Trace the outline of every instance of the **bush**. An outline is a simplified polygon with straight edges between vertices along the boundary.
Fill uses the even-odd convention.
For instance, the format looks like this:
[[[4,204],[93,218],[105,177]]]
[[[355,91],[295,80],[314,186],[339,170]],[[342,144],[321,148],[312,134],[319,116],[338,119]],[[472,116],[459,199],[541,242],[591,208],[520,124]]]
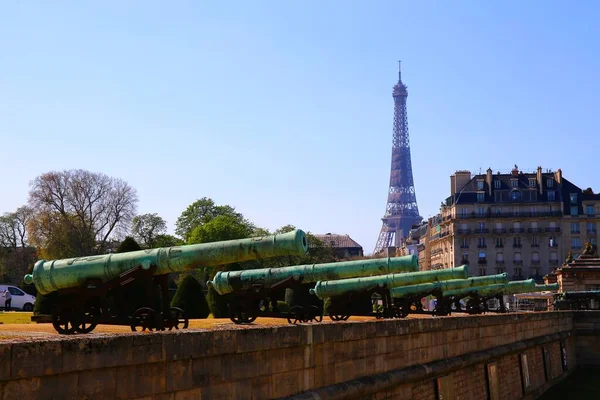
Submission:
[[[178,287],[176,292],[171,302],[171,307],[177,307],[183,309],[188,318],[207,318],[209,314],[209,308],[201,284],[192,276],[187,274],[183,279]]]
[[[220,295],[216,292],[212,286],[209,286],[207,295],[206,299],[210,312],[213,316],[213,318],[225,318],[229,317],[228,304],[228,300],[231,295],[230,294],[224,295]]]
[[[121,253],[142,250],[138,243],[132,237],[128,236],[120,243],[115,253]]]

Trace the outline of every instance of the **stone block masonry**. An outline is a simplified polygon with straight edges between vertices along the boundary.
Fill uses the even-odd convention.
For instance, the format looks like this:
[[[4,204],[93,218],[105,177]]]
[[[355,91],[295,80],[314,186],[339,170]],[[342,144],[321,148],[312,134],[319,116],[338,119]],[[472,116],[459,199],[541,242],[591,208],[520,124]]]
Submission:
[[[491,386],[498,399],[534,398],[570,372],[576,365],[573,312],[553,312],[431,318],[402,320],[381,320],[276,326],[237,326],[224,330],[187,330],[175,332],[137,333],[118,335],[85,335],[27,342],[0,342],[0,398],[38,399],[267,399],[291,397],[309,399],[439,399],[444,392],[454,399],[486,399]],[[526,355],[527,386],[524,382],[522,355]]]

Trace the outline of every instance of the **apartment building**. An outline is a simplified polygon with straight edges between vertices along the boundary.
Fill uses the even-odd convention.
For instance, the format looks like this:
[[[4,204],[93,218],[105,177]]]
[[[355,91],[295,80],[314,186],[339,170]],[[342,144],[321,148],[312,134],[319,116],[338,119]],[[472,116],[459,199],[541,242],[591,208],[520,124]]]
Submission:
[[[579,255],[586,242],[597,243],[597,230],[600,212],[600,195],[594,194],[589,190],[584,191],[563,177],[561,170],[543,172],[541,167],[531,173],[520,171],[516,166],[508,173],[494,173],[489,168],[485,174],[472,175],[470,171],[458,171],[450,177],[451,188],[450,195],[442,205],[439,214],[428,220],[430,233],[427,238],[427,247],[430,269],[448,268],[464,264],[469,264],[471,275],[486,275],[507,272],[511,279],[535,278],[541,282],[543,276],[563,263],[569,251],[575,257]]]

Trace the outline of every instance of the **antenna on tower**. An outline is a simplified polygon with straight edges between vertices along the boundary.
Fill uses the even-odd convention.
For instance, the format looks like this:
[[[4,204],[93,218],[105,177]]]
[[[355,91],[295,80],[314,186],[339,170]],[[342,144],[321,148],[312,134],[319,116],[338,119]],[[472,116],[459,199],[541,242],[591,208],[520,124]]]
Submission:
[[[398,66],[399,82],[401,82],[401,61],[399,60],[398,62]]]

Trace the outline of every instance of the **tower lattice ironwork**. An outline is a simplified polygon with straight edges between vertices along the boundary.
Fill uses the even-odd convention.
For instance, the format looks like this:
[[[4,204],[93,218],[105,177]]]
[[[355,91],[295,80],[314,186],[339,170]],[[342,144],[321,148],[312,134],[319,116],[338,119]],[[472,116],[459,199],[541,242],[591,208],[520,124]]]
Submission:
[[[412,226],[420,223],[423,219],[419,215],[413,179],[406,104],[408,95],[407,86],[401,81],[401,70],[399,61],[399,81],[393,88],[394,110],[393,145],[392,149],[390,182],[386,210],[382,219],[383,225],[374,252],[386,251],[390,246],[400,247],[403,239],[407,236]]]

